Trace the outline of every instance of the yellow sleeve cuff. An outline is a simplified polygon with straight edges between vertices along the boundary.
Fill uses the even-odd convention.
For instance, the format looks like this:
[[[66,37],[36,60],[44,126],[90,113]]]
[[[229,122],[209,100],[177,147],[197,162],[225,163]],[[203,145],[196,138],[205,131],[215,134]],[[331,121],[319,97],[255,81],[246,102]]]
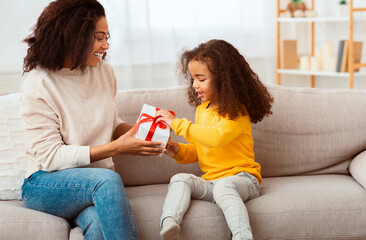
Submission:
[[[184,144],[182,143],[178,143],[179,145],[179,151],[175,154],[173,158],[176,160],[174,161],[180,162],[178,161],[183,161],[184,157],[184,154],[181,154],[185,151],[183,150],[184,146],[183,146]]]
[[[180,120],[179,118],[175,118],[172,122],[170,127],[171,127],[172,130],[173,128],[174,132],[176,128],[178,123]]]

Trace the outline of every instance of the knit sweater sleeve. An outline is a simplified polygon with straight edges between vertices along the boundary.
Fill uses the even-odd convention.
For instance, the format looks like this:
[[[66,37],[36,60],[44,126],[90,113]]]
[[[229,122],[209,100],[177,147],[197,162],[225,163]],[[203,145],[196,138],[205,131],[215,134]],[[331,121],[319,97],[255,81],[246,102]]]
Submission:
[[[60,134],[60,123],[59,118],[55,112],[49,104],[52,99],[46,96],[42,96],[38,91],[29,91],[22,94],[22,115],[25,123],[26,131],[26,142],[29,153],[28,154],[35,156],[37,168],[46,171],[52,171],[76,167],[86,166],[90,164],[90,147],[86,146],[66,145],[63,141],[62,137]]]
[[[242,117],[234,121],[226,118],[221,119],[215,126],[207,126],[200,124],[195,124],[185,118],[181,119],[178,118],[174,119],[171,126],[172,128],[178,136],[183,136],[190,143],[197,145],[215,148],[221,147],[225,145],[230,142],[243,132],[243,129],[247,129],[250,124],[250,121],[247,121],[247,116]]]
[[[187,144],[179,143],[179,149],[178,153],[174,156],[174,158],[176,162],[181,164],[194,163],[198,161],[198,158],[196,146],[192,144]]]

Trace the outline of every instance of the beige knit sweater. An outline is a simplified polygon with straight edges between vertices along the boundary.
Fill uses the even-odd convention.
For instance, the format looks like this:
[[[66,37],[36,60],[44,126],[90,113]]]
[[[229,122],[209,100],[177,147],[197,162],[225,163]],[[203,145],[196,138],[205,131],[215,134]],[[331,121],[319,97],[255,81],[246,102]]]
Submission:
[[[25,75],[22,90],[22,115],[25,121],[26,133],[26,152],[28,160],[28,167],[26,178],[38,170],[51,171],[79,167],[100,167],[113,169],[114,165],[111,158],[104,159],[90,164],[90,146],[100,145],[109,142],[116,127],[123,121],[118,117],[114,101],[116,93],[116,79],[112,68],[107,62],[102,62],[96,67],[88,67],[84,72],[65,68],[55,72],[46,70],[38,67]]]

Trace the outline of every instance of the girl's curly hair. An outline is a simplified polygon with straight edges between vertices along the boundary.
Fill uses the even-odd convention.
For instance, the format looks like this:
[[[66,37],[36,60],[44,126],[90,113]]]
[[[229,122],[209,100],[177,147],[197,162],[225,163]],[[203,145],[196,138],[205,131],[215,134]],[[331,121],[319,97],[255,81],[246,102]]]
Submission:
[[[189,85],[187,89],[189,103],[194,106],[198,106],[202,102],[193,88],[193,79],[189,71],[188,65],[191,60],[199,61],[206,64],[212,75],[211,84],[214,95],[212,101],[218,104],[217,113],[222,116],[227,116],[231,119],[235,119],[243,115],[249,115],[251,122],[256,123],[260,121],[266,116],[272,114],[271,109],[273,98],[269,93],[264,85],[259,79],[258,75],[254,73],[245,59],[233,45],[223,40],[214,39],[200,45],[192,50],[187,50],[183,52],[179,61],[181,77],[187,80]]]
[[[65,54],[69,55],[72,61],[72,69],[80,68],[83,71],[86,67],[87,56],[92,49],[94,41],[94,33],[96,26],[96,21],[101,17],[105,17],[105,11],[102,5],[96,0],[56,0],[48,5],[43,11],[39,17],[36,24],[32,27],[32,33],[22,41],[28,44],[27,54],[24,59],[23,71],[27,73],[38,66],[54,71],[63,68]]]

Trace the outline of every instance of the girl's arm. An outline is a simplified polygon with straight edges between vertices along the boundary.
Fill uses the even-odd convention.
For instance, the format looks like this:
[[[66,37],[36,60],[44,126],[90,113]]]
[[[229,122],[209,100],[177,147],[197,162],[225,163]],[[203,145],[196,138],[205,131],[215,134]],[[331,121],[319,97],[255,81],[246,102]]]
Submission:
[[[166,149],[165,154],[175,159],[176,162],[181,164],[194,163],[198,161],[198,157],[196,147],[192,144],[188,144],[178,143],[172,140],[169,140]]]
[[[174,157],[174,158],[176,162],[181,164],[194,163],[198,161],[198,156],[196,146],[193,144],[189,144],[179,143],[179,151]]]
[[[249,116],[242,116],[235,120],[231,120],[226,118],[222,118],[215,126],[207,126],[196,124],[184,118],[182,119],[177,118],[166,110],[161,110],[156,113],[157,121],[164,121],[175,131],[176,135],[183,136],[189,142],[193,144],[202,145],[210,147],[220,147],[230,142],[238,136],[244,132],[246,132],[251,136],[251,125],[250,121]]]
[[[235,121],[223,118],[214,126],[206,126],[193,123],[184,118],[182,119],[176,119],[172,122],[171,126],[177,135],[182,136],[189,142],[196,145],[201,145],[214,148],[220,147],[230,142],[240,135],[240,134],[247,133],[249,138],[251,135],[251,128],[250,121],[248,116],[244,116],[239,118]]]
[[[165,154],[173,158],[175,157],[178,152],[179,152],[180,148],[178,143],[170,139],[167,143],[166,148]]]

